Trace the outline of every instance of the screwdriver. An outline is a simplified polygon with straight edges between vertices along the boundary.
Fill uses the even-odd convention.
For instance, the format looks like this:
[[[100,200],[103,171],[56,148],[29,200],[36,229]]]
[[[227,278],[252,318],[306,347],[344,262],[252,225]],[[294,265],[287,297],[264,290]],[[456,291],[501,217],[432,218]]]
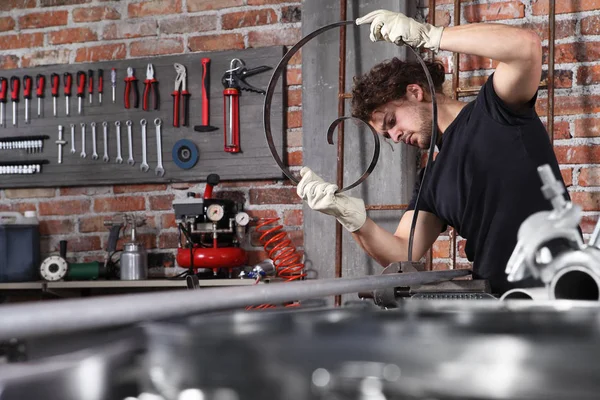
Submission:
[[[81,71],[77,71],[77,79],[78,85],[77,89],[78,103],[78,112],[81,116],[82,113],[83,107],[83,100],[85,89],[85,82],[86,76],[85,72]]]
[[[59,75],[55,73],[51,73],[51,93],[53,97],[53,113],[54,117],[57,117],[57,100],[59,93]],[[68,113],[68,109],[67,107],[67,111]]]
[[[2,77],[0,77],[0,124],[2,127],[6,127],[5,114],[5,105],[7,101],[8,82],[6,78]]]
[[[36,89],[37,89],[36,93],[38,101],[38,105],[37,114],[38,117],[42,116],[43,113],[42,100],[44,98],[45,82],[45,76],[42,74],[38,74],[36,77]]]
[[[98,72],[98,92],[99,104],[102,105],[103,97],[103,69],[99,69]]]
[[[93,102],[93,94],[94,86],[93,88],[94,82],[94,71],[92,70],[88,70],[88,87],[89,99],[89,103],[92,104]]]
[[[29,109],[30,107],[30,100],[32,97],[32,92],[31,94],[32,86],[32,80],[31,76],[27,75],[26,74],[23,78],[24,89],[25,107],[25,123],[30,123]]]
[[[117,69],[113,68],[111,70],[111,76],[112,96],[112,103],[114,104],[116,101],[116,70]]]
[[[10,83],[11,91],[11,96],[13,111],[13,126],[17,126],[17,104],[19,101],[20,85],[20,81],[18,77],[16,76],[12,76],[11,79]]]
[[[70,99],[72,91],[72,74],[65,71],[64,76],[64,91],[65,97],[66,111],[66,115],[69,116],[70,114]]]

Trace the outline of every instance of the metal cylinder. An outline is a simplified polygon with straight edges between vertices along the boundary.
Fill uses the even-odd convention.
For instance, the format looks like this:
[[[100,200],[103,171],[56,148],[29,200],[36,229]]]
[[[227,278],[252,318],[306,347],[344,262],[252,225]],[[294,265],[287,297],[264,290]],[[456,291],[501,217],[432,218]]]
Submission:
[[[137,243],[126,243],[124,246],[124,250],[121,256],[120,262],[121,272],[120,274],[121,280],[142,280],[147,279],[148,273],[147,253],[141,245]]]
[[[581,266],[572,266],[558,270],[550,284],[550,298],[553,299],[579,300],[596,301],[600,300],[600,277],[589,268]]]
[[[501,296],[500,300],[504,301],[505,300],[549,300],[549,290],[545,287],[534,288],[518,288],[512,289],[508,291]]]

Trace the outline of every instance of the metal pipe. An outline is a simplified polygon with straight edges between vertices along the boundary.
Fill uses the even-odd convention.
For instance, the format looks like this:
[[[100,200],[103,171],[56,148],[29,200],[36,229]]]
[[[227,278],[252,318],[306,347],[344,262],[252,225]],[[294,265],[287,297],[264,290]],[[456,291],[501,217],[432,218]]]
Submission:
[[[357,278],[323,279],[244,287],[218,288],[207,290],[188,290],[128,295],[120,295],[82,299],[70,299],[48,302],[7,305],[0,306],[0,341],[15,338],[20,339],[30,337],[120,326],[144,321],[178,317],[206,312],[229,310],[257,304],[276,304],[291,301],[297,301],[327,296],[368,291],[385,288],[410,286],[449,280],[453,278],[470,274],[469,270],[418,272],[367,276]]]
[[[385,211],[390,210],[405,210],[409,206],[406,204],[389,204],[387,205],[367,205],[366,208],[368,210],[382,211],[385,210]]]
[[[460,53],[456,52],[453,55],[453,62],[454,64],[452,82],[453,95],[454,99],[459,99],[459,93],[460,57]],[[456,269],[457,237],[454,227],[452,227],[449,234],[452,248],[451,253],[451,269]],[[461,22],[461,0],[454,0],[454,25],[459,26]]]
[[[508,300],[549,300],[549,292],[547,288],[543,287],[535,288],[520,288],[512,289],[503,294],[500,298],[501,301]]]
[[[581,300],[596,301],[600,300],[600,277],[589,268],[577,266],[572,266],[561,269],[557,272],[550,283],[550,296],[551,300],[565,299],[568,300]]]
[[[547,82],[548,92],[547,90],[548,98],[547,121],[547,128],[552,143],[554,143],[554,76],[554,52],[555,48],[554,44],[555,38],[555,0],[549,0],[549,20],[548,51],[548,67]]]

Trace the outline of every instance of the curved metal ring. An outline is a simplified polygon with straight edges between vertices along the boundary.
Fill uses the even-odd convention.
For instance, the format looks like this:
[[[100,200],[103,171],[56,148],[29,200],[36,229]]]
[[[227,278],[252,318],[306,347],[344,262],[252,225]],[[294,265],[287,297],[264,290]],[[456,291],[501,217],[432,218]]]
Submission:
[[[324,32],[340,26],[354,24],[355,20],[347,20],[334,23],[320,28],[314,31],[303,38],[290,49],[282,58],[275,69],[271,78],[266,92],[263,111],[263,118],[266,140],[273,158],[284,174],[294,183],[298,184],[299,180],[293,176],[289,170],[284,164],[278,153],[274,143],[271,128],[271,104],[277,81],[286,67],[287,63],[298,50],[315,37]],[[358,180],[350,185],[337,191],[343,192],[357,186],[365,180],[371,173],[375,167],[378,160],[380,147],[379,137],[374,129],[363,121],[362,122],[369,126],[375,137],[375,147],[374,156],[368,168]],[[330,125],[328,132],[328,143],[333,144],[330,137],[338,124],[344,119],[355,118],[353,117],[340,117]]]

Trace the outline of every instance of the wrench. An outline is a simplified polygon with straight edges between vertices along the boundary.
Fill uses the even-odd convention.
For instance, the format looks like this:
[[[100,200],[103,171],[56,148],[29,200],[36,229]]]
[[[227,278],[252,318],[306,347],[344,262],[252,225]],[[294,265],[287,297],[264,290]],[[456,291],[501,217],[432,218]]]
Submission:
[[[115,123],[117,136],[117,154],[116,163],[122,164],[123,160],[121,152],[121,125],[120,121],[116,121]]]
[[[103,136],[104,142],[103,140],[104,152],[103,160],[105,163],[109,162],[108,147],[108,124],[105,120],[102,124],[103,128]]]
[[[75,124],[71,123],[70,125],[71,131],[71,148],[70,152],[71,154],[75,154],[76,153],[75,144]]]
[[[81,158],[86,158],[85,146],[85,142],[86,124],[84,123],[80,123],[81,127],[82,145],[82,149],[80,155]]]
[[[142,162],[140,166],[140,168],[142,172],[146,172],[149,170],[149,166],[147,162],[147,157],[146,144],[147,134],[146,130],[147,122],[145,118],[140,121],[142,133]]]
[[[155,169],[155,175],[163,177],[165,172],[162,163],[162,148],[161,137],[162,135],[161,130],[161,126],[162,122],[160,118],[155,118],[154,122],[156,129],[157,156],[157,166]]]
[[[128,133],[128,147],[129,157],[127,163],[132,166],[136,163],[135,162],[133,156],[132,132],[132,122],[133,121],[130,120],[126,121],[126,122]]]
[[[91,123],[92,131],[93,151],[92,155],[92,159],[94,160],[98,159],[97,147],[96,144],[97,140],[96,129],[96,123],[94,122]]]

